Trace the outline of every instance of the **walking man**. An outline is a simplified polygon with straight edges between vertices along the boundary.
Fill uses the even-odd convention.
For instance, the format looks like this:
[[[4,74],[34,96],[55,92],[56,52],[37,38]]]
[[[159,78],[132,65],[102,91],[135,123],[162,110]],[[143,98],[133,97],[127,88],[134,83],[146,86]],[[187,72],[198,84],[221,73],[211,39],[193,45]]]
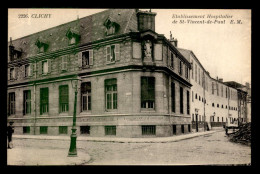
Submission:
[[[8,144],[8,149],[9,149],[13,148],[11,147],[12,145],[12,135],[14,132],[13,122],[14,123],[13,121],[10,121],[8,126],[7,129]]]

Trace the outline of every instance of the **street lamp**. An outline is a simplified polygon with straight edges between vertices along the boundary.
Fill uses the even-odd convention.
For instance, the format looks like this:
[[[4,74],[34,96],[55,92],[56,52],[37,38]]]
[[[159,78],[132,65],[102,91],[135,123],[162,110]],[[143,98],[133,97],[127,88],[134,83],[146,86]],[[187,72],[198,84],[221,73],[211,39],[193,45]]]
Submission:
[[[77,95],[79,87],[78,88],[79,84],[79,83],[81,80],[77,78],[73,79],[72,78],[71,83],[72,87],[75,91],[74,108],[73,119],[73,125],[71,131],[72,129],[71,137],[70,148],[68,153],[68,157],[77,157],[76,138],[77,140],[76,127],[76,116],[77,100]]]

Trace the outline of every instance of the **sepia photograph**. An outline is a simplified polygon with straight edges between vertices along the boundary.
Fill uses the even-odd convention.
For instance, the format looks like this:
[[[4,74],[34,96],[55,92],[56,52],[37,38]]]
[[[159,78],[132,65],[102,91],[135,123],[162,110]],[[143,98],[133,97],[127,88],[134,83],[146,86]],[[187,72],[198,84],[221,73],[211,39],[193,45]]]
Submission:
[[[194,166],[251,166],[251,34],[252,13],[251,9],[132,9],[62,8],[8,8],[7,75],[7,166],[71,166],[128,165]]]

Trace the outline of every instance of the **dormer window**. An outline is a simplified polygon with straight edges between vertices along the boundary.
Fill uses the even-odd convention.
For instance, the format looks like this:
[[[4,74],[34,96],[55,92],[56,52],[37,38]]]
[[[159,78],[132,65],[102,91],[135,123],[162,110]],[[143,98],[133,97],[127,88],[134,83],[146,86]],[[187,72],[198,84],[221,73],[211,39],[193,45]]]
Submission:
[[[13,47],[15,46],[10,46],[9,50],[10,48],[10,54],[9,52],[10,56],[10,61],[13,61],[18,59],[21,58],[22,54],[22,51],[17,50]]]
[[[37,40],[35,44],[39,49],[39,53],[43,53],[47,51],[48,45],[46,42],[47,41],[43,41],[38,39]]]
[[[66,36],[68,37],[69,41],[69,45],[73,45],[79,43],[80,37],[80,36],[79,32],[71,28],[67,31]]]
[[[104,23],[104,25],[106,28],[106,35],[112,35],[114,34],[119,30],[120,26],[120,25],[115,22],[110,16]]]

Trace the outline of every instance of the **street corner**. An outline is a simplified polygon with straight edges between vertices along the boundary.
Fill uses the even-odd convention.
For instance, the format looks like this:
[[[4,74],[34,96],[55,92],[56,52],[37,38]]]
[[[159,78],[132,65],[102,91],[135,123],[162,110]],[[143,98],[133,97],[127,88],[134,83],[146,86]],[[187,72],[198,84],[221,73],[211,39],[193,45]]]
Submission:
[[[68,150],[66,149],[44,149],[22,148],[16,147],[18,148],[8,149],[7,152],[7,165],[23,165],[32,166],[37,165],[37,166],[41,165],[45,166],[74,165],[81,165],[85,164],[90,161],[91,157],[88,153],[80,149],[78,149],[76,157],[68,157]]]

